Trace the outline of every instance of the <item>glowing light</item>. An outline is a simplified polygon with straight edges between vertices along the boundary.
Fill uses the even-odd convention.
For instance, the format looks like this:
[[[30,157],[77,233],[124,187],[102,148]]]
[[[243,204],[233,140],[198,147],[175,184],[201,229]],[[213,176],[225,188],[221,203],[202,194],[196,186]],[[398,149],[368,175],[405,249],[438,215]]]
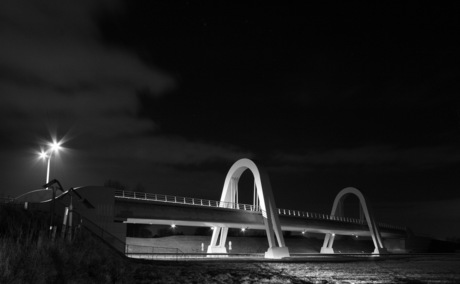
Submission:
[[[48,158],[48,154],[44,151],[43,150],[39,153],[39,157],[42,159],[44,159]]]
[[[305,234],[305,231],[302,231],[302,234]]]
[[[62,148],[61,146],[62,142],[57,140],[53,139],[53,142],[49,143],[48,144],[49,148],[45,151],[43,150],[39,153],[39,157],[42,159],[47,160],[47,166],[46,183],[48,183],[49,182],[50,168],[51,161],[53,154],[59,152]]]
[[[50,150],[53,152],[58,152],[61,148],[61,146],[62,142],[60,141],[52,141],[54,142],[50,143],[50,148],[51,146]]]
[[[244,232],[246,231],[246,228],[242,228],[241,231]]]
[[[172,224],[171,227],[174,228],[177,226],[174,224]]]

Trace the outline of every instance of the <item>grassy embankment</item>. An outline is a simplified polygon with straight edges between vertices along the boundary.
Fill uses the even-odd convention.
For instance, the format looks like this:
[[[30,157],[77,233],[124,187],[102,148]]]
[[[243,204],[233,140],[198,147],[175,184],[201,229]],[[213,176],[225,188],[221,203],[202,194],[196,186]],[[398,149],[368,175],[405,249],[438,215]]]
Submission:
[[[107,247],[103,245],[88,232],[82,231],[71,243],[58,238],[53,242],[47,236],[49,217],[46,213],[28,211],[8,205],[0,205],[0,283],[64,283],[71,279],[75,282],[115,282],[122,278],[122,274],[126,266],[126,260]]]

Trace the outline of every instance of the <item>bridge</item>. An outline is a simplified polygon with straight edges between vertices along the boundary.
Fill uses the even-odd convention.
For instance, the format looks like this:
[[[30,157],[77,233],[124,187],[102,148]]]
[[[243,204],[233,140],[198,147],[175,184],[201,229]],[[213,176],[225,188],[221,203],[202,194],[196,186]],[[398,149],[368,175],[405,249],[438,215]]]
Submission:
[[[252,161],[248,159],[240,159],[232,166],[227,175],[220,200],[214,200],[118,190],[101,187],[82,187],[68,190],[55,198],[67,206],[75,207],[81,215],[123,241],[126,237],[126,224],[132,223],[143,224],[155,224],[210,227],[214,229],[207,252],[211,254],[216,253],[227,253],[226,240],[229,228],[246,228],[266,231],[269,248],[265,254],[265,258],[282,258],[290,256],[289,250],[285,245],[282,231],[291,231],[317,233],[326,234],[321,253],[334,253],[333,246],[335,235],[370,236],[374,242],[374,254],[387,253],[383,239],[404,239],[408,235],[405,227],[376,222],[368,202],[357,188],[345,188],[339,192],[333,204],[331,214],[318,213],[287,209],[277,208],[267,173]],[[243,204],[238,202],[238,180],[242,173],[248,169],[254,174],[254,183],[253,204]],[[344,197],[351,194],[357,196],[360,202],[360,219],[343,216],[343,203]],[[17,201],[40,202],[46,202],[52,201],[44,197],[44,191],[37,191],[33,194],[28,194],[18,198]],[[74,202],[72,198],[72,192],[77,193],[85,202],[94,205],[89,207]],[[119,250],[124,250],[121,245]]]
[[[138,192],[115,190],[115,219],[120,222],[136,224],[155,224],[189,226],[197,227],[204,226],[213,228],[220,227],[254,229],[263,230],[264,226],[262,213],[260,207],[248,204],[235,203],[204,199]],[[278,208],[278,213],[282,230],[302,232],[359,236],[371,236],[365,220],[361,219],[310,212]],[[383,223],[378,223],[383,238],[400,238],[406,236],[406,228]]]

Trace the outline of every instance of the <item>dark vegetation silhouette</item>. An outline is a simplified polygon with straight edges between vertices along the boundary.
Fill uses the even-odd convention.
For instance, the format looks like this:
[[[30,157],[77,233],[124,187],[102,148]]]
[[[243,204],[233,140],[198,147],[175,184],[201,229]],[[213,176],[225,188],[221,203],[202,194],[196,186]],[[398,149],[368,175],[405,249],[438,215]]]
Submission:
[[[70,279],[74,283],[115,283],[123,280],[123,276],[127,263],[121,256],[111,249],[104,245],[89,232],[81,229],[72,242],[58,238],[52,242],[48,237],[49,213],[29,210],[25,210],[17,205],[9,204],[0,204],[0,283],[67,283]]]

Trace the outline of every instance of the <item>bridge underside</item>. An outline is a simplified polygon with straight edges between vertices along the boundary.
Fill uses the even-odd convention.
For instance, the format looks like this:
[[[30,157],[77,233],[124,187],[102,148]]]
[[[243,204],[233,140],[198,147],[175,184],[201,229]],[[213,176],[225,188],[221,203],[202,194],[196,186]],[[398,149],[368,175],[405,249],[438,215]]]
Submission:
[[[178,220],[160,219],[128,218],[120,221],[129,224],[139,224],[162,225],[169,225],[197,227],[214,227],[241,228],[260,230],[265,230],[264,224],[259,224],[216,222],[211,221],[205,222]],[[318,233],[324,234],[329,233],[334,233],[340,235],[360,236],[367,237],[371,236],[367,226],[365,225],[357,226],[353,228],[340,228],[334,229],[326,224],[316,224],[312,223],[307,223],[303,225],[286,225],[280,224],[283,231]],[[399,233],[382,232],[382,237],[387,238],[399,238],[406,237]]]

